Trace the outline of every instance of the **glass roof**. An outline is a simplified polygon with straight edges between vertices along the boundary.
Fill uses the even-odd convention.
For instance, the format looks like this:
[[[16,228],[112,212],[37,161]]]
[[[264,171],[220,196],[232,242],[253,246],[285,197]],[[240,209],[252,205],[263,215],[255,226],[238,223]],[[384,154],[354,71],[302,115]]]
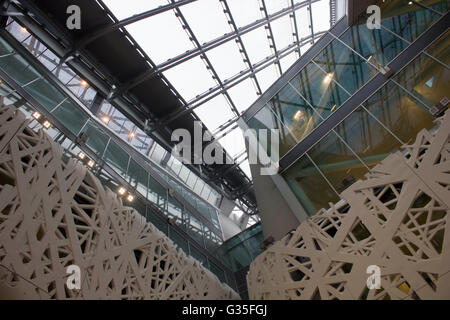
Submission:
[[[157,66],[170,62],[170,66],[163,73],[189,106],[196,106],[193,110],[245,172],[251,179],[242,133],[236,125],[227,126],[222,131],[220,126],[230,121],[234,121],[298,59],[299,55],[303,53],[326,31],[330,28],[330,0],[196,0],[126,26],[126,28]],[[166,5],[176,3],[176,0],[102,0],[119,20]],[[179,61],[188,51],[200,49],[197,55]]]

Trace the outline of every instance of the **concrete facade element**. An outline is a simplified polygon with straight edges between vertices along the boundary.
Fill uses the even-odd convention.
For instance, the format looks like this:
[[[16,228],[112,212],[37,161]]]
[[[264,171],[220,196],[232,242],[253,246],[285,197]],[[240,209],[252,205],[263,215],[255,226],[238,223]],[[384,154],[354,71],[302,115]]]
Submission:
[[[187,256],[142,216],[132,208],[124,206],[116,193],[104,187],[101,183],[86,167],[73,158],[66,162],[62,160],[62,149],[42,130],[36,133],[29,128],[30,121],[14,107],[4,106],[1,102],[0,107],[0,299],[51,299],[239,299],[238,295],[198,262]],[[73,265],[79,266],[81,273],[81,289],[69,289],[66,281],[71,279],[66,269]]]
[[[450,299],[450,110],[437,121],[438,129],[431,131],[422,130],[411,145],[404,145],[400,151],[392,154],[371,170],[362,181],[356,182],[341,194],[342,200],[335,204],[331,204],[328,210],[323,209],[300,225],[297,229],[269,248],[252,263],[247,277],[250,299],[445,299]],[[379,267],[379,276],[373,271]]]

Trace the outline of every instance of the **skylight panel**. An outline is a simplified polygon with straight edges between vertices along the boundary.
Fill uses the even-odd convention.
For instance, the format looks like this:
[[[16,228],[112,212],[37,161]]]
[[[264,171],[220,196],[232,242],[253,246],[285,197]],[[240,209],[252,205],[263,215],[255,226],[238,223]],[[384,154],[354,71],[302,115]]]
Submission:
[[[257,78],[263,92],[267,90],[278,78],[278,75],[275,64],[271,64],[271,65],[257,73]]]
[[[314,32],[326,31],[326,30],[330,29],[330,12],[329,1],[327,0],[321,0],[321,1],[313,3],[312,6],[313,22],[313,26]]]
[[[234,115],[230,108],[228,103],[226,99],[223,95],[218,95],[218,96],[201,105],[201,106],[195,109],[195,113],[197,114],[200,119],[212,133],[220,126],[230,119],[234,117]]]
[[[226,33],[230,32],[230,28],[223,10],[222,6],[218,0],[210,1],[212,0],[197,0],[190,4],[179,8],[198,40],[201,44],[214,39]]]
[[[311,35],[311,31],[309,19],[309,12],[306,7],[299,8],[301,9],[296,10],[296,18],[299,35],[300,39],[306,38],[307,37]]]
[[[268,15],[270,15],[281,10],[290,6],[290,1],[288,0],[274,0],[276,1],[270,0],[264,0],[265,3]]]
[[[284,74],[297,60],[298,59],[297,56],[296,52],[291,52],[290,54],[280,59],[280,63]]]
[[[232,88],[228,90],[228,92],[234,103],[239,112],[245,111],[257,98],[256,90],[252,79],[248,78]]]
[[[272,55],[266,33],[263,26],[259,28],[248,33],[243,35],[242,38],[250,59],[251,63],[254,64],[262,60],[267,57]]]
[[[238,28],[247,25],[256,21],[262,18],[259,8],[258,1],[256,0],[227,0],[228,5],[230,9],[231,13]]]
[[[102,0],[107,6],[120,21],[131,16],[151,10],[168,4],[167,0],[150,0],[152,1],[144,0],[132,0],[132,6],[130,3],[123,0]]]
[[[237,74],[242,70],[246,69],[246,65],[244,63],[238,47],[235,41],[230,41],[207,52],[207,55],[219,76],[222,81],[223,81]]]
[[[229,132],[225,137],[224,137],[220,139],[220,142],[222,146],[223,146],[230,156],[230,157],[234,159],[238,154],[242,153],[245,149],[244,136],[243,138],[242,130],[238,127]]]
[[[278,19],[271,23],[272,31],[274,36],[276,48],[280,50],[286,47],[294,42],[292,26],[291,20],[288,14],[282,18]]]
[[[128,26],[127,29],[132,36],[155,63],[159,64],[188,50],[194,48],[194,46],[190,41],[186,33],[172,11],[168,11],[140,21]]]
[[[216,85],[216,84],[200,57],[195,57],[164,72],[164,74],[172,85],[173,85],[185,100],[189,101],[210,88]]]

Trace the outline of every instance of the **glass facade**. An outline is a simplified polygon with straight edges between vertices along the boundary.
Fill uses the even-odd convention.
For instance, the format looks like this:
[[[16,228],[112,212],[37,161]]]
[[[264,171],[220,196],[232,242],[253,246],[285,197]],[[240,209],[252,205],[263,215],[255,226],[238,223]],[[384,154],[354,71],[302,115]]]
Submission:
[[[232,277],[226,276],[227,272],[217,262],[213,262],[202,250],[213,254],[223,241],[218,215],[218,210],[206,200],[211,199],[211,191],[207,185],[183,166],[179,165],[178,174],[184,169],[184,178],[190,177],[194,182],[192,190],[177,178],[142,155],[141,164],[137,162],[125,143],[111,129],[106,123],[92,116],[86,109],[86,104],[92,102],[92,95],[70,87],[70,81],[64,86],[77,95],[78,103],[52,82],[46,79],[4,40],[0,38],[0,68],[38,102],[57,122],[47,132],[66,149],[66,157],[76,157],[81,150],[66,136],[60,131],[59,126],[77,137],[82,133],[87,134],[88,138],[85,145],[96,155],[95,161],[99,164],[103,162],[126,182],[125,187],[137,195],[134,201],[127,204],[133,207],[173,241],[178,247],[201,262],[221,279],[233,286]],[[120,184],[103,169],[97,172],[97,176],[113,191],[119,190]],[[0,82],[2,94],[10,98],[17,95],[10,89]],[[21,109],[31,117],[33,108],[26,105]],[[158,208],[163,216],[154,213],[155,207]],[[213,225],[214,229],[201,220],[203,219]],[[143,199],[155,206],[151,209]],[[180,198],[194,209],[182,204]],[[183,236],[181,230],[192,237]],[[152,150],[159,153],[154,144]],[[178,200],[172,195],[177,193]],[[143,161],[148,166],[142,167]],[[166,151],[162,155],[161,159],[165,157]],[[16,97],[16,102],[21,97]],[[202,219],[196,217],[201,215]]]
[[[391,153],[399,150],[401,145],[412,141],[420,130],[433,128],[435,119],[430,110],[450,93],[449,56],[448,30],[435,40],[431,39],[428,47],[420,52],[389,80],[373,92],[364,103],[355,106],[335,124],[319,135],[316,141],[297,156],[297,160],[291,160],[280,174],[310,216],[319,210],[339,201],[339,194],[359,179]],[[448,9],[448,1],[422,1],[423,7],[408,1],[379,1],[382,14],[382,25],[380,29],[369,30],[364,19],[348,28],[339,35],[334,37],[292,78],[279,80],[286,84],[258,111],[247,122],[249,127],[255,129],[264,128],[281,130],[280,153],[281,158],[298,145],[318,127],[327,124],[327,119],[376,75],[384,72],[384,68],[408,48],[411,43],[441,18]]]
[[[206,184],[199,194],[194,187],[198,181],[203,180],[177,160],[167,151],[159,145],[116,108],[107,101],[103,100],[95,116],[117,135],[155,163],[161,166],[171,174],[215,207],[220,201],[222,195]],[[6,29],[13,36],[50,71],[86,106],[91,106],[97,92],[82,79],[65,63],[58,65],[61,60],[36,38],[23,29],[19,24],[11,20]],[[17,78],[19,84],[23,85],[27,84],[27,91],[34,93],[34,97],[45,107],[52,109],[61,101],[62,94],[46,83],[43,78],[36,81],[37,73],[31,66],[18,55],[2,57],[2,67],[5,71],[20,70],[24,71]],[[81,119],[69,125],[75,135],[80,129],[80,123],[84,124],[87,119],[86,115],[76,109],[73,103],[69,101],[61,105],[62,109],[58,106],[58,115],[71,119]],[[3,48],[5,54],[10,54],[12,49]],[[170,157],[168,162],[162,162],[166,157]],[[187,181],[188,176],[193,177]],[[129,139],[132,133],[133,138]]]
[[[251,262],[263,251],[260,247],[260,245],[264,240],[261,223],[258,223],[235,236],[223,243],[217,254],[219,259],[230,264],[231,269],[235,272],[237,272],[250,265]]]

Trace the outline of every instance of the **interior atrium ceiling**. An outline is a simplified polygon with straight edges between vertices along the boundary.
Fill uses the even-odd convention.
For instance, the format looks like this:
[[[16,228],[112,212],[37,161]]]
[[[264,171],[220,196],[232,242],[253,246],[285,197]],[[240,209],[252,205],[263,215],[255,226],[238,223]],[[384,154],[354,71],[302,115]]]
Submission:
[[[138,43],[186,103],[190,112],[194,112],[245,173],[251,178],[243,136],[236,122],[240,115],[326,31],[333,22],[334,1],[322,0],[175,0],[102,0],[119,21],[153,11],[151,15],[126,26],[127,31]]]
[[[16,17],[20,24],[29,27],[54,52],[62,58],[60,65],[74,71],[81,80],[77,83],[93,93],[87,104],[94,108],[98,97],[102,104],[95,112],[114,132],[127,141],[138,151],[167,169],[200,196],[204,197],[214,205],[218,205],[222,196],[234,202],[236,207],[229,216],[243,227],[258,220],[256,202],[242,133],[237,124],[240,115],[336,22],[337,0],[115,0],[79,0],[83,18],[82,30],[67,30],[66,25],[66,8],[73,3],[68,0],[21,0],[12,6],[21,13]],[[225,149],[225,155],[234,164],[210,165],[182,164],[169,154],[175,142],[170,141],[172,131],[181,127],[193,134],[196,120],[202,120],[202,132],[209,131]],[[240,219],[245,213],[250,219]],[[204,141],[203,148],[210,144]]]

